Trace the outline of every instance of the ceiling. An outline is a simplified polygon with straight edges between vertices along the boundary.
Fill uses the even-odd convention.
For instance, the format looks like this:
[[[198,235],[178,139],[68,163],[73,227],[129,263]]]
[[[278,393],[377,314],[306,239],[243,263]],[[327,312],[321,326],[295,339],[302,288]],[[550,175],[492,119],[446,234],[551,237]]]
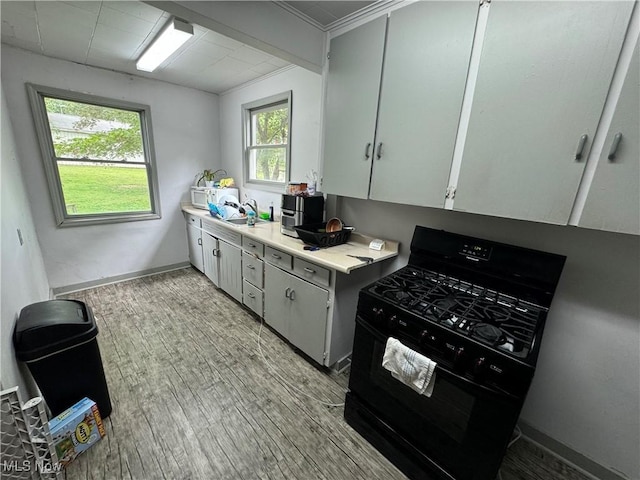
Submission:
[[[2,23],[1,42],[56,58],[156,79],[215,93],[221,93],[289,65],[286,61],[194,24],[194,36],[177,52],[152,73],[137,71],[134,62],[170,18],[169,14],[152,6],[136,1],[0,1]],[[298,1],[294,2],[278,2],[284,8],[323,30],[338,20],[376,2],[346,1]]]

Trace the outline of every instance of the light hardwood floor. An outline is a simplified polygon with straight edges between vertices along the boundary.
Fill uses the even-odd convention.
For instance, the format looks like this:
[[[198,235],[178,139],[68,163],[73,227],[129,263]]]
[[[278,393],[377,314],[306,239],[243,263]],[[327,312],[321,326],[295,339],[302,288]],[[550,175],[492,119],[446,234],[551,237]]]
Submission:
[[[260,329],[260,321],[211,284],[208,279],[193,269],[184,269],[66,295],[86,302],[94,311],[100,332],[98,338],[114,411],[105,422],[107,436],[68,467],[65,479],[299,479],[340,480],[345,479],[390,480],[406,478],[398,470],[345,423],[342,406],[327,406],[310,397],[329,403],[342,404],[348,379],[346,375],[329,374],[307,362],[268,328]],[[512,447],[503,465],[503,480],[565,479],[583,480],[587,478],[521,440]],[[279,375],[309,396],[301,395],[279,380]],[[258,332],[267,364],[258,351]]]

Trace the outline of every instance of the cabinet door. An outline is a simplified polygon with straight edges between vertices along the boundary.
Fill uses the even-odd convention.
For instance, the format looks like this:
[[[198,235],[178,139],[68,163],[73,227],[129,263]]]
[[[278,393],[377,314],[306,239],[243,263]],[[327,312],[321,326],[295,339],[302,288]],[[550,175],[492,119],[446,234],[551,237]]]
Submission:
[[[493,0],[491,4],[454,203],[455,210],[566,225],[575,198],[593,136],[599,120],[633,7],[633,2],[526,2]],[[583,135],[587,135],[581,159],[576,159],[577,147]]]
[[[579,221],[579,226],[632,234],[640,234],[640,139],[639,135],[640,127],[639,117],[640,101],[640,74],[639,49],[637,41],[633,55],[604,145],[587,197],[583,212]],[[616,135],[620,135],[613,159],[608,159],[616,140]]]
[[[268,263],[265,263],[264,302],[264,318],[267,324],[269,325],[286,338],[289,339],[288,320],[290,313],[291,303],[287,296],[291,289],[289,282],[291,276],[278,268]]]
[[[202,272],[204,272],[203,249],[202,245],[201,230],[193,225],[187,224],[187,229],[188,247],[190,263],[197,269]]]
[[[289,341],[307,355],[321,365],[324,363],[325,341],[327,318],[328,300],[329,296],[328,291],[296,277],[291,276],[291,289],[289,293],[290,306],[289,329]]]
[[[372,153],[375,131],[376,116],[384,47],[386,17],[381,17],[331,40],[326,103],[324,155],[322,190],[327,193],[365,199],[368,197]]]
[[[385,54],[370,195],[370,199],[433,207],[443,207],[448,183],[471,53],[479,5],[477,1],[435,2],[428,1],[415,3],[392,12],[389,21]]]
[[[204,273],[213,283],[217,288],[219,285],[218,249],[218,240],[206,232],[202,232],[202,241]]]
[[[221,288],[239,302],[242,303],[242,278],[241,255],[241,249],[222,240],[219,240],[219,256],[218,261],[220,273],[219,279]]]

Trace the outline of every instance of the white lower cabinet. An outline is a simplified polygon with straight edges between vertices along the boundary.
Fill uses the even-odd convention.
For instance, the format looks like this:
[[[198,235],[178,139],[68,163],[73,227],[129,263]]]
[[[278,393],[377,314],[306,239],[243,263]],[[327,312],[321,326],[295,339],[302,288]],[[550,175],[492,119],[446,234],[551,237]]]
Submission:
[[[310,283],[267,263],[265,264],[264,313],[265,321],[301,351],[320,364],[324,364],[325,354],[325,341],[329,303],[329,294],[327,290]]]
[[[263,317],[264,313],[263,304],[263,291],[255,286],[245,279],[243,279],[243,299],[242,303],[250,309],[255,313],[261,317]]]
[[[236,300],[242,303],[242,280],[241,257],[241,249],[222,240],[219,240],[219,252],[218,257],[220,288],[222,289]]]
[[[202,239],[203,259],[204,273],[216,287],[219,287],[219,273],[217,256],[218,254],[218,239],[206,232],[202,232]]]
[[[188,244],[189,261],[199,271],[204,272],[204,265],[202,241],[201,224],[200,219],[190,214],[185,214]]]

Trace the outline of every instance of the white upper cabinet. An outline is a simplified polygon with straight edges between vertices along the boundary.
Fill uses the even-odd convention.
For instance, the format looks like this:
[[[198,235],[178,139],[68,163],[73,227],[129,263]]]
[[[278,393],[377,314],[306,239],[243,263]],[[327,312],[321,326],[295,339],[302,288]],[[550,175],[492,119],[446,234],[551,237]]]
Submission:
[[[322,190],[327,193],[364,199],[368,197],[372,153],[375,131],[376,115],[384,48],[386,17],[381,17],[331,40],[326,106],[325,139]]]
[[[369,198],[376,200],[434,207],[444,207],[445,197],[471,53],[479,6],[477,1],[435,2],[428,1],[416,3],[390,13],[383,73]]]
[[[391,13],[385,42],[386,18],[382,17],[337,37],[331,40],[326,108],[323,192],[346,196],[425,206],[443,206],[473,41],[475,24],[478,12],[478,2],[417,2]]]
[[[638,40],[636,44],[615,110],[595,172],[578,225],[584,227],[631,234],[640,234],[640,111],[640,66]]]
[[[633,7],[633,2],[528,2],[492,0],[482,50],[453,208],[462,211],[557,224],[567,223],[582,176],[585,164],[604,104]]]

